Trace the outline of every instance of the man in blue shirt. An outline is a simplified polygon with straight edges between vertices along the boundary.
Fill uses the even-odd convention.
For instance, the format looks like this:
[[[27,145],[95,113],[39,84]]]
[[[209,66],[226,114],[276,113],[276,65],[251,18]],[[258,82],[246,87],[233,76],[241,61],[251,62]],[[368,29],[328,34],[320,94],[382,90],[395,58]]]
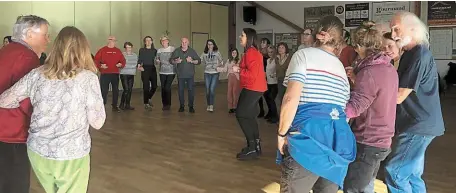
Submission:
[[[438,76],[437,69],[432,53],[428,50],[429,44],[427,27],[415,14],[408,12],[399,12],[393,18],[390,24],[392,31],[392,36],[399,46],[405,50],[401,58],[398,70],[399,80],[398,104],[396,112],[396,134],[392,152],[386,166],[386,181],[390,193],[426,192],[425,184],[421,176],[424,170],[424,164],[425,152],[428,146],[435,137],[443,135],[444,131],[444,126],[441,109],[439,94]]]

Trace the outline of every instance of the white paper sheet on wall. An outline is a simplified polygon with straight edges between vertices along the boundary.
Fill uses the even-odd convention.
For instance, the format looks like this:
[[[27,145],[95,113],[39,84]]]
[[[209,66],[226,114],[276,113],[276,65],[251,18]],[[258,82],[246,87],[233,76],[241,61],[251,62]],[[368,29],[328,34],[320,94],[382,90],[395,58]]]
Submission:
[[[453,41],[453,30],[455,29],[444,29],[432,30],[431,28],[430,33],[430,47],[433,55],[435,59],[451,59],[452,57],[452,51],[454,46]]]

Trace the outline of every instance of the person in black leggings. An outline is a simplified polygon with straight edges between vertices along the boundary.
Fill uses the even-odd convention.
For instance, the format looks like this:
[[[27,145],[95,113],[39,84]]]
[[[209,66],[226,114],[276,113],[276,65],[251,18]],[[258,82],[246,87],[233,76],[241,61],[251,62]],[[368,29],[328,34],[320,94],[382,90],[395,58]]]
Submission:
[[[171,104],[171,88],[176,72],[176,66],[170,62],[170,59],[172,54],[175,49],[173,46],[169,46],[169,40],[167,36],[163,36],[162,38],[161,36],[160,42],[163,47],[158,49],[157,57],[156,62],[159,63],[160,68],[159,69],[160,78],[161,86],[162,108],[163,111],[170,110]]]
[[[257,37],[256,30],[249,28],[244,28],[240,38],[240,44],[245,48],[244,55],[239,66],[233,66],[232,68],[234,72],[239,72],[240,76],[240,81],[241,91],[237,105],[236,118],[247,140],[247,146],[242,149],[237,155],[237,159],[242,160],[252,159],[261,155],[261,150],[260,139],[257,120],[258,111],[257,110],[257,105],[260,98],[267,89],[266,77],[263,66],[263,55],[259,52],[255,42]]]
[[[134,110],[130,103],[131,99],[132,91],[134,83],[134,79],[136,74],[136,70],[138,62],[138,56],[134,53],[132,51],[133,46],[131,42],[125,42],[124,44],[125,52],[123,52],[123,54],[126,60],[126,64],[124,68],[121,69],[120,74],[120,79],[122,84],[123,92],[121,96],[120,109],[123,110]]]
[[[152,104],[151,100],[157,89],[157,71],[155,66],[155,62],[157,53],[157,51],[154,47],[153,40],[150,36],[146,36],[143,41],[144,41],[144,47],[139,50],[138,64],[140,64],[140,69],[142,72],[141,77],[143,84],[143,92],[144,106],[146,110],[152,110]]]

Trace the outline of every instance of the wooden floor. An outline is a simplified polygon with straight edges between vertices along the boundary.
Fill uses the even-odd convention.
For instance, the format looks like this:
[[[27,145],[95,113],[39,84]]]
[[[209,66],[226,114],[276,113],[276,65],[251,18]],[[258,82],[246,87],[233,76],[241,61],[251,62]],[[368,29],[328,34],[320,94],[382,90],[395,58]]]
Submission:
[[[153,112],[146,112],[142,105],[142,96],[140,92],[133,94],[133,103],[137,110],[130,112],[114,113],[107,107],[108,117],[104,126],[100,131],[92,130],[91,174],[88,192],[93,193],[255,193],[261,192],[261,188],[272,182],[277,182],[280,177],[279,167],[275,164],[276,146],[276,126],[267,123],[263,120],[259,121],[264,154],[259,160],[247,162],[240,162],[235,159],[235,155],[243,146],[245,142],[234,116],[227,113],[226,98],[226,83],[221,83],[217,89],[215,112],[211,113],[206,112],[204,88],[200,86],[196,88],[195,114],[177,112],[178,105],[177,90],[173,90],[173,103],[172,110],[168,112],[161,112],[161,99],[159,90],[154,97],[153,101],[155,106]],[[450,114],[456,106],[456,94],[448,94],[443,99],[442,105],[445,116],[447,130],[445,136],[436,138],[429,148],[426,157],[425,179],[430,193],[452,193],[456,191],[456,156],[454,148],[456,147],[456,122]],[[44,192],[32,174],[32,193],[38,193]]]

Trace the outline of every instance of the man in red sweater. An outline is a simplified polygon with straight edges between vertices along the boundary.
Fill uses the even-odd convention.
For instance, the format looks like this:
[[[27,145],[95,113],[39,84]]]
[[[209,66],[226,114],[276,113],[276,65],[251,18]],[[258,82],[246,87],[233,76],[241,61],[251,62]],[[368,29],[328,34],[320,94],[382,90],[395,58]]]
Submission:
[[[32,109],[30,98],[20,102],[20,107],[16,109],[0,109],[0,193],[28,193],[30,186],[30,165],[28,157],[26,144]],[[0,94],[4,92],[12,86],[24,76],[32,70],[40,65],[39,55],[46,50],[49,39],[48,28],[49,24],[48,21],[38,16],[29,15],[27,16],[19,16],[13,28],[13,41],[0,50]]]
[[[109,85],[111,85],[113,94],[112,107],[112,111],[121,112],[117,105],[118,104],[119,84],[119,76],[120,70],[118,69],[125,67],[126,61],[120,49],[116,47],[116,39],[113,35],[108,37],[108,42],[107,46],[102,47],[95,55],[95,60],[96,64],[99,69],[101,74],[100,79],[101,91],[105,106],[107,102],[107,96],[109,89]]]

